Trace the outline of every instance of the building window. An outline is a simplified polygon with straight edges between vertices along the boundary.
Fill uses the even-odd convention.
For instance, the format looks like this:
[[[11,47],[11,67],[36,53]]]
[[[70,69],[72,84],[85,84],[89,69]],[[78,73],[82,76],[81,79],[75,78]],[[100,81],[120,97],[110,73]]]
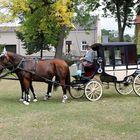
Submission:
[[[134,46],[128,46],[127,50],[128,52],[128,65],[135,65],[137,62],[136,49]]]
[[[86,41],[82,41],[81,44],[81,51],[85,51],[86,49],[87,42]]]
[[[71,49],[72,41],[66,41],[66,52],[68,55],[71,51]]]
[[[110,47],[105,47],[104,54],[105,63],[106,67],[108,65],[113,65],[113,60],[112,62],[113,57],[112,56],[112,52]]]

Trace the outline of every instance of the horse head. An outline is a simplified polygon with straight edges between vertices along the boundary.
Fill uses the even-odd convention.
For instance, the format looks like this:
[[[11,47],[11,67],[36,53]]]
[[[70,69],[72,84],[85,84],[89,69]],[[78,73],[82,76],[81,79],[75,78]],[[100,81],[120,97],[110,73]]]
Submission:
[[[0,64],[4,65],[5,66],[6,65],[11,61],[9,55],[9,51],[8,53],[4,47],[2,54],[1,52],[0,57]]]
[[[3,70],[7,62],[7,61],[6,57],[7,53],[6,49],[4,48],[2,53],[0,55],[0,72],[1,74]]]
[[[0,75],[2,73],[3,69],[9,69],[9,70],[13,68],[13,64],[12,64],[8,53],[4,47],[2,54],[1,52],[0,57]]]

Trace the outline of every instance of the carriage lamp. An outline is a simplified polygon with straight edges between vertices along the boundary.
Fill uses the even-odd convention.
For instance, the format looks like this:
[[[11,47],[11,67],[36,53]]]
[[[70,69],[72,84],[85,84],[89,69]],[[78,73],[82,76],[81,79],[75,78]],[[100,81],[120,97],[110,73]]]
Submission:
[[[98,68],[97,72],[100,73],[104,72],[102,71],[104,70],[100,67],[101,68]]]

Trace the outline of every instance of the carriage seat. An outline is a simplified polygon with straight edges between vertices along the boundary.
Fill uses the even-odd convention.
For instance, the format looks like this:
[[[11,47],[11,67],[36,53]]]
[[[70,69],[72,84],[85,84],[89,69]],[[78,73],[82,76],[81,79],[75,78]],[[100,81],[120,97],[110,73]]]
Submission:
[[[97,59],[96,61],[95,59],[93,63],[87,63],[83,64],[85,63],[79,63],[81,64],[80,69],[77,69],[76,74],[76,76],[83,77],[83,76],[88,78],[92,76],[94,74],[95,74],[97,66],[97,61],[96,63]],[[82,67],[82,68],[81,69],[81,67]]]
[[[82,76],[80,77],[76,75],[71,76],[79,83],[86,83],[90,81],[90,78],[88,77]]]
[[[96,68],[94,64],[88,65],[90,64],[87,65],[83,65],[83,70],[85,71],[79,70],[76,71],[76,75],[81,76],[79,77],[83,76],[88,77],[92,76],[95,72]]]
[[[96,66],[93,64],[89,64],[91,65],[85,65],[84,68],[84,75],[85,77],[89,77],[93,75],[94,74],[96,70]]]

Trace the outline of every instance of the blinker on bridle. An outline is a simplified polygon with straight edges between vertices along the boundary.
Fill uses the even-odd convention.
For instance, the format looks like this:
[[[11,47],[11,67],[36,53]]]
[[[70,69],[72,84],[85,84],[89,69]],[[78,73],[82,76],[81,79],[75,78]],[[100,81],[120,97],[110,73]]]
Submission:
[[[0,54],[0,58],[2,58],[2,57],[7,55],[7,53],[6,48],[4,48],[2,53]]]
[[[11,72],[13,72],[15,69],[14,65],[9,61],[9,63],[12,65],[7,64],[9,65],[5,64],[3,67],[1,64],[0,68],[1,67],[4,69],[10,68],[11,67],[12,68]],[[2,53],[0,55],[0,60],[4,60],[5,57],[6,59],[7,53],[7,52],[5,48],[4,48]]]

